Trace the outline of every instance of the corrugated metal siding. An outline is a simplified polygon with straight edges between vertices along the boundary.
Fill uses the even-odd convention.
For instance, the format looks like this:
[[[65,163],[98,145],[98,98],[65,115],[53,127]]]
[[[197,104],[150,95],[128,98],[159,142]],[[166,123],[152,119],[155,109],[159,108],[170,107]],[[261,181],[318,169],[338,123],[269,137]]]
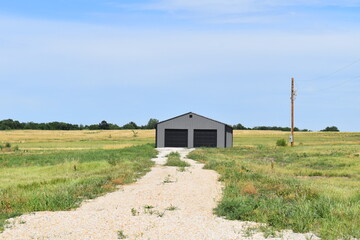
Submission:
[[[157,126],[157,147],[164,147],[165,143],[165,129],[188,129],[188,147],[193,147],[194,141],[194,129],[217,129],[217,147],[226,147],[232,145],[232,135],[227,136],[225,133],[225,129],[226,125],[198,115],[193,113],[189,113],[160,123]],[[227,144],[225,145],[225,136],[227,141],[231,142],[231,145]],[[188,117],[192,114],[192,118]]]

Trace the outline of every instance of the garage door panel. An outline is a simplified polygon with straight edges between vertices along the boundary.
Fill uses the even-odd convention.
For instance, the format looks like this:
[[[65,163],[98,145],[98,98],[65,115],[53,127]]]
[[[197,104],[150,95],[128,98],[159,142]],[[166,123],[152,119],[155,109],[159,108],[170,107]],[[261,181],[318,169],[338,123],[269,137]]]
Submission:
[[[202,130],[194,130],[194,147],[217,147],[217,130],[204,130],[200,129]]]
[[[188,147],[188,130],[186,129],[165,129],[165,147]]]

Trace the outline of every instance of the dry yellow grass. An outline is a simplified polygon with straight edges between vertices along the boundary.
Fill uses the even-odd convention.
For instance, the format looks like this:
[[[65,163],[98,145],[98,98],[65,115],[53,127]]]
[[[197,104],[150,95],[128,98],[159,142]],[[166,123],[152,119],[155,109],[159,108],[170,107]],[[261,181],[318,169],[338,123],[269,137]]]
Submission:
[[[10,143],[14,146],[18,145],[23,150],[37,151],[42,150],[80,150],[97,148],[98,149],[118,149],[130,146],[155,142],[155,130],[135,130],[136,138],[132,130],[93,130],[71,131],[26,130],[14,130],[10,131],[0,131],[0,144]],[[312,145],[316,146],[320,145],[339,144],[360,144],[360,133],[341,132],[339,133],[315,132],[295,132],[295,145]],[[256,130],[234,130],[234,146],[246,146],[269,145],[274,145],[276,140],[284,138],[287,141],[289,137],[289,132]]]
[[[278,131],[268,130],[233,130],[234,136],[249,135],[280,135],[289,134],[286,132]]]
[[[97,149],[118,149],[131,146],[155,142],[155,130],[135,130],[136,136],[132,130],[93,130],[71,131],[60,131],[38,130],[14,130],[10,131],[0,131],[0,144],[10,143],[14,146],[18,146],[22,150],[34,151],[59,150],[74,150]]]
[[[97,140],[122,139],[125,138],[132,138],[134,133],[130,130],[92,130],[70,131],[60,131],[38,130],[13,130],[11,131],[0,131],[0,138],[2,142],[18,143],[31,142],[49,142],[64,141]],[[136,130],[137,134],[137,138],[149,138],[155,136],[155,130]]]

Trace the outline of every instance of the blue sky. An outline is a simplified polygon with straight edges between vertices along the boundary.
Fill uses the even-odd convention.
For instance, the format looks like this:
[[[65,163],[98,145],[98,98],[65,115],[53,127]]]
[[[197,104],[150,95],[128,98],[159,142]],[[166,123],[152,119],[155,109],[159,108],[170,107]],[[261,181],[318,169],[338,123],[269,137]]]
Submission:
[[[0,2],[0,62],[1,102],[0,119],[12,118],[21,121],[47,122],[60,121],[81,124],[98,123],[102,120],[122,125],[132,120],[141,125],[151,118],[162,120],[191,111],[231,124],[241,123],[248,127],[263,125],[270,126],[290,126],[290,79],[294,76],[298,95],[296,99],[296,127],[317,130],[334,125],[343,131],[360,131],[360,93],[360,0],[329,1],[305,0],[286,1],[282,0],[263,1],[253,0],[174,0],[124,1],[77,0],[39,1],[12,0]]]

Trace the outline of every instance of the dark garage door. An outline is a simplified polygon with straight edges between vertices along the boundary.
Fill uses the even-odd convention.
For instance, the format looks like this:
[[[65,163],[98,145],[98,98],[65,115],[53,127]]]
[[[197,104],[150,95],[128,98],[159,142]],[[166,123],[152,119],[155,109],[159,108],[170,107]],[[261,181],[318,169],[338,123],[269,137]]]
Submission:
[[[165,129],[165,147],[188,147],[188,130],[186,129]]]
[[[194,130],[194,147],[217,147],[217,130]]]

